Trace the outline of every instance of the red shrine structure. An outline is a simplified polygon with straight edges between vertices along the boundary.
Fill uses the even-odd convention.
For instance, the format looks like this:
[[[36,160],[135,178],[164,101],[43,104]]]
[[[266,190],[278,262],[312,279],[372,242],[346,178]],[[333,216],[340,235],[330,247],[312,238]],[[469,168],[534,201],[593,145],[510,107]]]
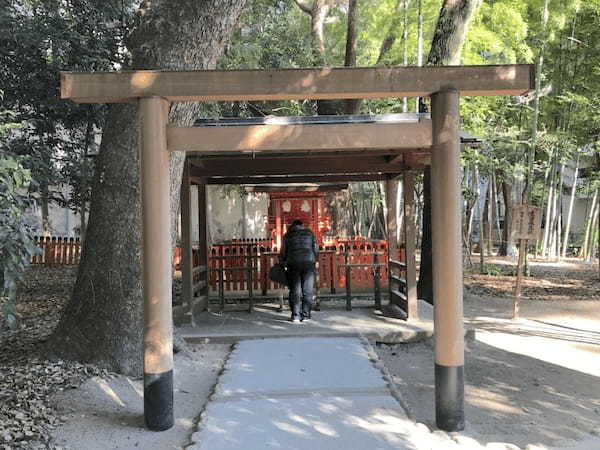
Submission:
[[[317,240],[320,245],[324,245],[325,242],[324,235],[331,230],[331,216],[326,206],[326,192],[305,192],[297,191],[295,192],[274,192],[270,193],[268,214],[268,231],[276,248],[281,249],[282,239],[286,232],[289,225],[292,221],[297,219],[302,221],[306,227],[313,231]]]

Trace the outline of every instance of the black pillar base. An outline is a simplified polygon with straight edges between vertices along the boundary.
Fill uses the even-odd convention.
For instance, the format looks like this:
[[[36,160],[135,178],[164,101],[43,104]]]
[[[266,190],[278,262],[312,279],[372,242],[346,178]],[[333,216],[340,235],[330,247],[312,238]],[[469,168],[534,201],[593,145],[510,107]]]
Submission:
[[[436,424],[441,430],[450,431],[460,431],[464,429],[464,373],[463,366],[458,366],[452,367],[439,365],[435,363],[435,388]]]
[[[144,373],[144,413],[146,426],[151,430],[156,431],[163,431],[171,428],[174,424],[173,407],[173,371],[171,370],[166,372],[155,374]]]

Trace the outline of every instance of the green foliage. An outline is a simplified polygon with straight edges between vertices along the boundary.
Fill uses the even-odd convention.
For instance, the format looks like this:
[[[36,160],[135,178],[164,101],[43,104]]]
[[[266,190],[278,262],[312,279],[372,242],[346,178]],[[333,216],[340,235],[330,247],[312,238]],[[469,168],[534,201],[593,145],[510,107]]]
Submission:
[[[29,170],[25,169],[19,160],[5,154],[0,154],[0,209],[1,213],[0,218],[0,293],[1,317],[6,324],[11,327],[17,326],[16,302],[17,284],[23,275],[23,271],[37,250],[30,228],[25,222],[24,213],[31,201],[27,190],[31,182],[31,175]]]
[[[85,158],[90,143],[88,129],[99,130],[103,125],[106,109],[105,105],[79,105],[61,100],[59,95],[60,71],[68,70],[85,71],[118,69],[128,60],[122,44],[128,30],[132,1],[110,0],[103,2],[87,0],[12,0],[0,9],[0,89],[4,92],[3,109],[9,111],[0,113],[0,130],[14,129],[16,124],[20,125],[18,130],[6,134],[0,141],[0,151],[24,157],[21,161],[30,171],[40,195],[46,196],[49,187],[64,184],[72,187],[73,195],[63,200],[52,192],[48,192],[49,200],[61,200],[68,206],[75,208],[89,196],[90,165]]]

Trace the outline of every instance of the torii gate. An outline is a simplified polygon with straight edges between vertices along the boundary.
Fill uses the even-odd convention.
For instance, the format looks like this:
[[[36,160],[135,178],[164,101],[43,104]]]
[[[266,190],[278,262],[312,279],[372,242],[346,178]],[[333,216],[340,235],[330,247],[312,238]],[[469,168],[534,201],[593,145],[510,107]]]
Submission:
[[[305,164],[277,164],[278,156],[269,161],[272,173],[319,175],[340,174],[387,173],[391,163],[395,171],[410,170],[431,160],[435,357],[436,421],[439,428],[453,432],[464,428],[464,354],[460,163],[459,158],[459,96],[520,95],[534,88],[534,71],[531,65],[499,66],[394,67],[390,68],[333,68],[223,71],[143,71],[100,73],[61,73],[61,98],[79,102],[138,102],[141,132],[140,145],[143,234],[143,244],[152,243],[152,250],[143,248],[144,308],[144,406],[146,424],[150,430],[167,430],[173,425],[173,381],[170,212],[169,197],[169,151],[193,151],[203,153],[242,153],[297,152],[300,148],[335,152],[336,156],[329,155]],[[380,97],[422,97],[431,96],[432,118],[415,124],[320,125],[306,133],[293,125],[275,125],[260,129],[240,129],[235,132],[203,128],[179,128],[167,126],[170,101],[217,101],[375,98]],[[199,176],[215,174],[238,176],[254,174],[252,162],[236,167],[221,160]],[[383,149],[395,149],[396,156],[380,156]]]

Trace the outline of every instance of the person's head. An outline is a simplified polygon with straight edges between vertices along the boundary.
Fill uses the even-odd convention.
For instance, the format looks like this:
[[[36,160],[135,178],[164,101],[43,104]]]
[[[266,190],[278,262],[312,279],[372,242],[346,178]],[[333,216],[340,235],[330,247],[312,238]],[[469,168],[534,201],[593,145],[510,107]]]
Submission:
[[[295,219],[290,226],[290,228],[298,228],[303,226],[303,222],[301,220]]]

